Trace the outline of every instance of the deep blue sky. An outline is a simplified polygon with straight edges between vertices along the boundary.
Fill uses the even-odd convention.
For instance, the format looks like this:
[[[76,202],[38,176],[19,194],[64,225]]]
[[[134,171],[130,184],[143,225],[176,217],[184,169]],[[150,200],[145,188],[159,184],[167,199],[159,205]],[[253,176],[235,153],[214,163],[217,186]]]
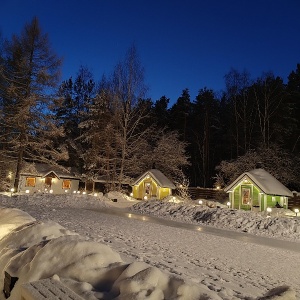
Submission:
[[[75,77],[80,65],[88,66],[98,81],[103,73],[110,74],[117,62],[121,60],[130,46],[134,43],[137,48],[141,62],[145,69],[145,82],[149,87],[148,96],[155,100],[166,94],[173,104],[181,94],[183,89],[189,88],[192,101],[200,89],[206,87],[217,92],[225,88],[224,75],[234,68],[240,71],[248,70],[253,78],[257,78],[263,72],[272,71],[286,81],[287,77],[300,61],[300,0],[294,0],[172,0],[51,0],[0,0],[0,30],[5,38],[10,38],[12,33],[20,33],[25,23],[29,23],[34,15],[38,17],[43,32],[48,33],[53,50],[64,59],[61,79],[67,79],[71,76]]]

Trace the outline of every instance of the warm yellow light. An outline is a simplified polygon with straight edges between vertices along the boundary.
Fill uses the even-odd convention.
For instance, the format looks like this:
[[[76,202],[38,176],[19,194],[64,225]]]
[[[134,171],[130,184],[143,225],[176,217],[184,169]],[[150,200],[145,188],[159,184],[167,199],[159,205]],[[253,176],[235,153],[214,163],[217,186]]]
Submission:
[[[297,217],[298,212],[299,214],[299,209],[297,208],[295,208],[294,211]]]
[[[76,191],[73,191],[74,194],[76,194]]]
[[[87,193],[85,191],[81,194],[85,195]]]
[[[201,200],[200,199],[198,203],[201,205],[203,204],[203,201]]]
[[[216,186],[216,189],[219,190],[220,188],[220,186]]]
[[[272,212],[272,208],[268,207],[267,206],[267,210],[266,208],[267,212],[271,213]]]
[[[13,192],[14,192],[14,188],[11,188],[10,191]]]
[[[130,196],[133,197],[133,193],[130,193]]]
[[[52,188],[49,192],[50,193],[52,194],[53,192]]]
[[[147,200],[148,199],[147,196],[144,196],[144,200]]]
[[[25,193],[29,194],[30,191],[28,190],[26,190]]]
[[[230,207],[231,203],[229,202],[227,202],[227,206]]]
[[[96,193],[94,193],[94,196],[97,197],[99,195]]]

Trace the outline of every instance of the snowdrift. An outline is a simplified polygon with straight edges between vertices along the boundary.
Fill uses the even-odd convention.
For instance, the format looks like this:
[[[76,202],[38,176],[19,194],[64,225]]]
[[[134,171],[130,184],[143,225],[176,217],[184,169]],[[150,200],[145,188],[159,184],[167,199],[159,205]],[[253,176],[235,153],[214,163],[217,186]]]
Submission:
[[[286,238],[290,240],[300,241],[300,218],[296,218],[282,217],[284,209],[278,209],[280,213],[275,212],[275,215],[269,217],[265,212],[259,213],[218,207],[212,208],[205,206],[186,204],[175,204],[170,202],[152,201],[148,201],[146,202],[141,202],[130,207],[130,210],[136,212],[143,214],[147,214],[175,220],[193,224],[200,224],[240,231],[258,235],[281,238]]]

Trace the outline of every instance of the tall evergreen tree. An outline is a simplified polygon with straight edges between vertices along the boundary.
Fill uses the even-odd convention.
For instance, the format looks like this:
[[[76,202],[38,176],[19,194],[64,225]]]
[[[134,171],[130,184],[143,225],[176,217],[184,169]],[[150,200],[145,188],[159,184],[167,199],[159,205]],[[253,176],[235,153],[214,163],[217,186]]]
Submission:
[[[161,98],[154,103],[153,110],[153,117],[156,124],[161,128],[170,127],[169,123],[170,121],[169,111],[168,107],[170,99],[165,96],[162,96]]]
[[[193,153],[192,162],[193,168],[198,168],[194,171],[197,175],[197,181],[201,186],[206,187],[211,186],[214,167],[214,159],[219,146],[217,132],[220,128],[218,110],[219,112],[219,102],[215,97],[213,91],[206,88],[200,90],[193,105],[193,122],[194,126],[192,131],[194,136],[192,144]]]
[[[288,81],[286,93],[286,102],[285,104],[287,109],[286,112],[289,119],[284,121],[284,126],[289,130],[286,134],[287,139],[286,140],[286,144],[291,147],[289,149],[296,155],[300,156],[300,64],[297,64],[296,70],[291,72],[288,77]]]
[[[182,95],[178,98],[176,103],[171,107],[170,112],[170,126],[172,130],[174,130],[178,131],[180,135],[182,140],[186,142],[189,142],[190,138],[189,132],[190,126],[190,121],[189,123],[191,113],[191,109],[192,105],[191,103],[189,91],[187,88],[182,91]]]

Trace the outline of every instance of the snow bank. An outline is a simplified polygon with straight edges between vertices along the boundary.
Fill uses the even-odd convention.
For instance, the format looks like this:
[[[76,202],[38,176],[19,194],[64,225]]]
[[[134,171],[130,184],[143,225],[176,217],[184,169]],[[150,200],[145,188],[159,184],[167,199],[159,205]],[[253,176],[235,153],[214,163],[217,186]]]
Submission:
[[[0,224],[1,228],[0,233],[0,239],[10,232],[14,229],[22,225],[33,222],[35,219],[25,212],[18,209],[13,209],[1,208],[0,206]]]
[[[198,205],[186,204],[177,204],[169,202],[155,201],[148,201],[146,202],[141,202],[130,207],[130,210],[139,213],[152,215],[156,216],[194,224],[200,224],[240,231],[260,235],[275,237],[286,238],[290,240],[300,241],[300,218],[295,218],[283,217],[283,213],[270,217],[265,213],[258,213],[240,210],[231,209],[219,207],[213,208]],[[277,209],[281,212],[285,211],[282,209]]]

